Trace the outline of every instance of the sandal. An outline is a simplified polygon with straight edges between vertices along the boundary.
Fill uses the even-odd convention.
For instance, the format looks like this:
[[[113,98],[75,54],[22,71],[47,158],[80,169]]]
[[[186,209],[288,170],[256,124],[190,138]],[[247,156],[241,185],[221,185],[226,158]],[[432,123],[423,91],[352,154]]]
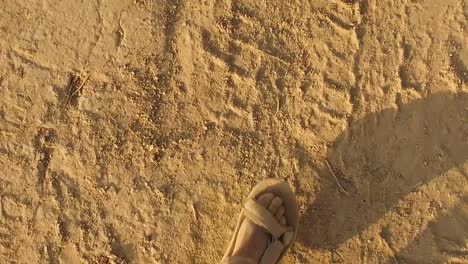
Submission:
[[[255,224],[263,228],[272,237],[258,264],[265,264],[279,263],[287,251],[293,243],[296,236],[299,218],[298,208],[295,195],[286,182],[275,179],[267,179],[257,184],[249,194],[239,217],[234,234],[227,250],[221,262],[224,264],[257,264],[255,261],[244,257],[232,257],[233,252],[241,225],[246,217]],[[267,208],[257,203],[256,200],[262,193],[272,193],[282,199],[285,210],[285,215],[286,221],[289,226],[284,226],[280,224]]]

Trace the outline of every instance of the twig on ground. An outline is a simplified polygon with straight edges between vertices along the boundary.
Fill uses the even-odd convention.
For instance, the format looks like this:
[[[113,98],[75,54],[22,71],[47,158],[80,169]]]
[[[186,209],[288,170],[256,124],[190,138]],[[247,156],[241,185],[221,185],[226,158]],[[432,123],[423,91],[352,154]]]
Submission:
[[[89,79],[91,75],[91,73],[90,73],[77,89],[72,93],[70,97],[73,98],[73,96],[74,96],[79,92],[80,92]]]
[[[278,98],[276,101],[276,110],[274,116],[275,118],[278,113],[280,109],[280,101]]]
[[[62,110],[66,108],[70,103],[70,102],[77,93],[80,92],[89,79],[91,75],[91,72],[75,90],[74,88],[78,83],[80,79],[80,77],[75,75],[71,76],[71,78],[68,87],[68,92],[67,97],[62,107]]]
[[[69,82],[67,89],[67,95],[66,99],[63,104],[61,109],[64,110],[62,109],[66,108],[69,103],[71,96],[73,85],[75,83],[76,77],[73,75],[72,75]]]
[[[343,187],[340,183],[338,179],[338,178],[333,170],[333,169],[329,161],[327,160],[329,159],[325,159],[325,162],[330,172],[334,177],[339,188],[344,194],[349,195],[349,194]]]
[[[342,256],[338,251],[334,250],[333,252],[338,256],[340,257],[341,261],[345,262],[343,261],[345,261],[343,257]]]
[[[395,263],[396,264],[400,264],[398,260],[395,255],[395,251],[393,249],[388,243],[386,239],[383,239],[384,244],[389,248],[392,254],[391,256]]]

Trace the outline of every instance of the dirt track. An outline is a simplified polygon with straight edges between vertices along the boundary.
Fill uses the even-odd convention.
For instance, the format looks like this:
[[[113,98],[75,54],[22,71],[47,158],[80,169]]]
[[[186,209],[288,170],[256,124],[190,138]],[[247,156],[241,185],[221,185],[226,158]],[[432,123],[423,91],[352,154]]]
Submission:
[[[464,0],[378,0],[346,1],[208,0],[202,1],[124,0],[3,1],[0,16],[0,263],[216,263],[224,252],[243,200],[255,183],[270,176],[288,181],[297,193],[301,211],[301,227],[297,243],[284,263],[468,263],[468,38],[467,31],[468,2]]]

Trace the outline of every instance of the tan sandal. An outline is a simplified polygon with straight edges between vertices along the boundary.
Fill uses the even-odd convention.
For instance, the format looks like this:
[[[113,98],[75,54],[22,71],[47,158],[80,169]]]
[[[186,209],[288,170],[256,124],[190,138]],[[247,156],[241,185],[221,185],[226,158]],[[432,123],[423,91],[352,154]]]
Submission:
[[[266,264],[279,263],[287,251],[293,243],[296,236],[298,224],[299,216],[297,203],[295,195],[286,182],[275,179],[267,179],[257,184],[249,194],[239,217],[236,228],[228,248],[221,262],[225,264],[258,264],[254,261],[243,257],[232,257],[233,252],[240,228],[243,221],[247,218],[257,225],[265,229],[270,234],[272,238],[267,247],[259,263],[260,264]],[[285,215],[286,221],[289,226],[285,227],[280,224],[267,208],[257,203],[256,200],[262,193],[272,193],[282,199],[285,210]]]

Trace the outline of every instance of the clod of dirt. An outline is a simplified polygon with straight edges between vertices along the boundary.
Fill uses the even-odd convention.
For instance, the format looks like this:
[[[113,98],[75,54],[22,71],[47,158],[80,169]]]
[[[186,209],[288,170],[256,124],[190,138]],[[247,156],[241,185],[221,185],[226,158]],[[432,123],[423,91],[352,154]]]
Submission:
[[[428,71],[426,66],[423,61],[419,60],[415,60],[403,66],[400,69],[400,76],[403,88],[413,88],[419,91],[424,90],[426,84],[425,83],[427,79]]]
[[[24,217],[25,211],[25,206],[21,204],[8,197],[4,197],[2,200],[2,210],[5,215],[9,217],[20,218]]]
[[[462,81],[467,82],[468,80],[468,48],[464,47],[461,51],[455,54],[453,64],[455,71],[459,77]]]

